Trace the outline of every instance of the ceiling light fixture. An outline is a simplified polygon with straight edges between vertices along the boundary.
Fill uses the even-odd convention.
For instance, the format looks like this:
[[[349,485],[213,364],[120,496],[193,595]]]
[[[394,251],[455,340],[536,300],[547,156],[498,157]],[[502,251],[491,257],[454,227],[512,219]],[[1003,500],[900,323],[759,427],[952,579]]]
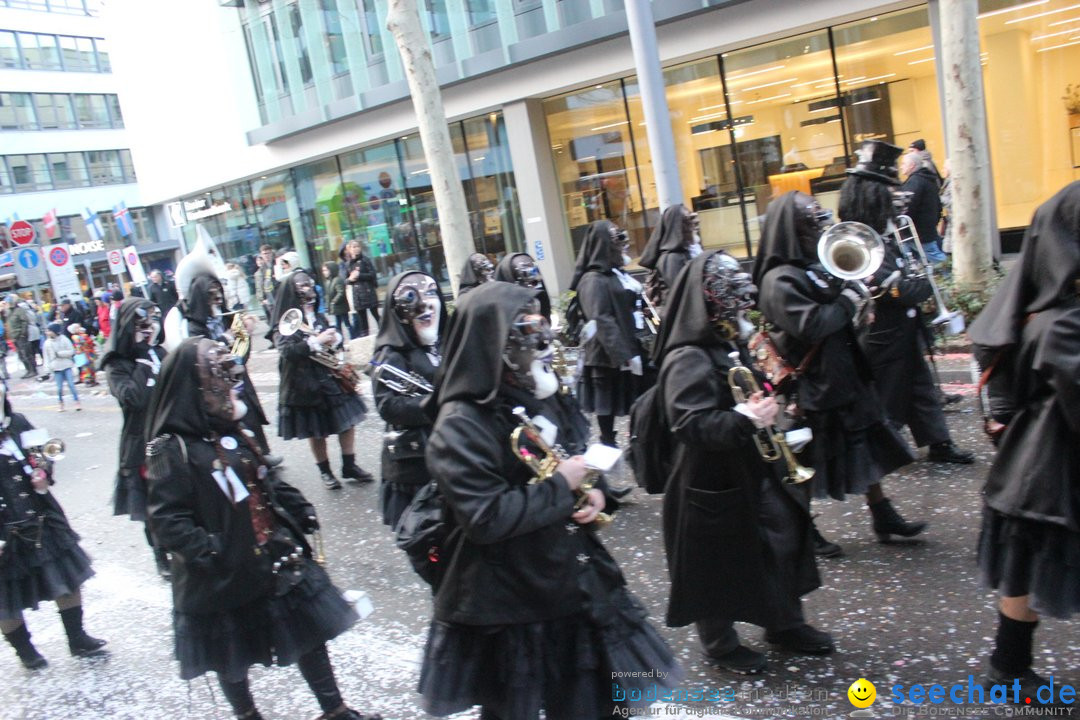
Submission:
[[[595,127],[589,129],[593,132],[611,128],[629,124],[629,121],[623,121]]]
[[[912,49],[896,52],[892,54],[895,56],[900,56],[914,53],[934,48],[932,44]]]
[[[805,81],[801,83],[794,84],[791,86],[792,88],[799,87],[816,83],[820,83],[827,82],[832,83],[833,79],[831,76],[809,81]]]
[[[755,104],[783,98],[790,97],[793,93],[784,93],[764,98],[756,99],[748,102],[747,104]]]
[[[740,89],[739,92],[746,92],[763,88],[779,85],[798,79],[799,78],[789,78],[787,79],[749,87]]]
[[[914,61],[909,61],[908,64],[911,65],[919,64],[933,61],[936,59],[933,55],[931,57]]]
[[[783,64],[765,68],[758,70],[745,73],[727,75],[726,78],[729,81],[748,77],[776,70],[783,69],[787,66]]]
[[[1061,20],[1050,23],[1048,23],[1048,27],[1051,27],[1065,24],[1080,21],[1080,16],[1075,18]]]
[[[1033,36],[1029,39],[1032,41],[1036,41],[1063,35],[1075,34],[1077,32],[1077,28],[1072,28],[1066,30],[1058,31],[1041,35]]]
[[[1039,49],[1035,52],[1044,52],[1052,50],[1076,45],[1080,44],[1080,36],[1073,38],[1069,39],[1074,41],[1060,44]]]
[[[976,18],[981,19],[1012,12],[1040,5],[1046,4],[1049,0],[1032,0],[1034,1],[1010,7],[979,14]]]
[[[1038,13],[1020,18],[1015,18],[1004,23],[1007,25],[1047,16],[1080,8],[1080,4],[1074,4],[1074,5]]]
[[[857,82],[870,82],[884,79],[895,76],[897,73],[888,73],[888,74],[855,80],[844,81],[844,84],[851,84]]]

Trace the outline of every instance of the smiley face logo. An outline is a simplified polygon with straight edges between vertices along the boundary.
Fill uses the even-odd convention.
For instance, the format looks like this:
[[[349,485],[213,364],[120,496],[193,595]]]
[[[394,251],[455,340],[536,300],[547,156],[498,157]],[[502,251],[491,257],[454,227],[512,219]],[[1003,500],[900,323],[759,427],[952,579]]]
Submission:
[[[857,708],[866,708],[873,704],[876,697],[876,688],[872,683],[864,678],[861,678],[851,684],[848,690],[848,697],[853,706]]]

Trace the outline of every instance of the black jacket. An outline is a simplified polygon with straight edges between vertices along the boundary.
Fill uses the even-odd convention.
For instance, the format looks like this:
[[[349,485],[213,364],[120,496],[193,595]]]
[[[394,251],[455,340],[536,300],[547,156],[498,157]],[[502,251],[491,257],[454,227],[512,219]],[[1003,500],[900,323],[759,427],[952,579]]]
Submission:
[[[149,300],[159,307],[163,317],[177,304],[179,300],[174,282],[164,277],[161,284],[153,283],[149,284]]]
[[[326,396],[342,394],[343,390],[331,373],[330,369],[314,360],[312,351],[307,342],[307,335],[298,332],[288,336],[277,335],[275,342],[279,351],[279,405],[313,407],[324,405]],[[316,319],[312,326],[317,332],[331,327],[323,314],[317,314]]]
[[[377,294],[377,274],[374,265],[369,257],[363,254],[348,262],[345,268],[346,283],[351,290],[353,299],[354,309],[358,310],[376,307],[378,301]],[[360,270],[356,278],[352,280],[351,275],[354,270]]]
[[[210,474],[217,456],[214,445],[205,439],[164,435],[153,440],[147,448],[150,523],[159,547],[172,555],[172,588],[175,611],[188,613],[217,613],[240,607],[272,591],[272,554],[257,545],[247,499],[233,505]],[[242,441],[236,450],[224,451],[229,464],[243,480],[259,483],[278,526],[286,530],[309,558],[312,552],[304,539],[303,530],[309,530],[307,518],[314,515],[314,510],[300,492],[280,479],[272,469],[261,482],[256,476],[254,456]]]
[[[902,190],[913,193],[910,199],[907,213],[911,218],[922,242],[938,242],[937,225],[941,215],[940,184],[935,173],[928,168],[923,167],[910,175],[902,186]]]
[[[84,314],[73,304],[65,313],[59,306],[55,309],[52,315],[53,322],[60,323],[64,335],[70,338],[70,334],[67,328],[72,324],[76,324],[84,325],[85,321]]]
[[[411,485],[425,484],[430,478],[424,459],[427,442],[431,427],[431,419],[423,409],[423,404],[429,396],[409,397],[394,391],[377,379],[373,379],[372,388],[377,410],[386,424],[382,450],[382,476],[385,481]],[[387,346],[380,350],[374,359],[403,371],[418,374],[433,385],[436,371],[425,351],[420,347],[398,348]]]

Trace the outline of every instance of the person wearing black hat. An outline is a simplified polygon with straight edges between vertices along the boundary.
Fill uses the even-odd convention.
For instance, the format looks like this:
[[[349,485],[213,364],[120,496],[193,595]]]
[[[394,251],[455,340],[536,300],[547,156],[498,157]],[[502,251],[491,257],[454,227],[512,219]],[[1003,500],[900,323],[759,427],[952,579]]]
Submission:
[[[671,470],[664,497],[664,538],[672,584],[667,616],[668,625],[677,627],[695,622],[707,657],[726,670],[751,675],[765,670],[765,656],[742,645],[732,623],[739,621],[766,627],[766,640],[792,652],[825,655],[834,649],[830,636],[806,624],[799,598],[821,585],[814,559],[811,523],[805,494],[781,483],[786,471],[784,461],[764,462],[754,436],[775,424],[778,407],[775,397],[752,394],[738,405],[727,380],[736,358],[747,368],[752,364],[744,341],[754,326],[744,317],[757,291],[734,258],[722,252],[709,252],[691,262],[669,291],[667,309],[654,356],[661,366],[657,392],[674,439]]]
[[[411,374],[433,388],[436,371],[440,364],[439,342],[446,313],[435,277],[416,271],[399,274],[389,282],[373,358],[372,390],[378,412],[386,423],[381,459],[382,475],[380,503],[384,524],[393,528],[420,488],[431,480],[424,458],[432,418],[424,411],[424,403],[430,395],[428,389],[407,379]]]
[[[126,298],[122,304],[99,366],[105,372],[110,392],[116,399],[123,413],[123,424],[120,437],[118,470],[116,475],[113,503],[113,515],[128,515],[132,521],[143,522],[146,540],[153,550],[159,574],[167,580],[172,576],[167,554],[155,544],[148,525],[145,450],[146,413],[166,352],[159,344],[161,333],[161,311],[149,300],[138,298]]]
[[[51,318],[53,322],[57,323],[61,326],[63,334],[70,338],[70,334],[67,328],[73,324],[82,324],[84,320],[83,314],[78,308],[74,306],[70,298],[63,298],[58,306],[53,312]]]
[[[439,554],[440,576],[418,685],[426,712],[442,717],[480,704],[484,720],[524,720],[544,715],[551,720],[576,720],[609,717],[629,706],[641,708],[643,688],[672,688],[681,674],[669,649],[648,622],[644,608],[627,590],[620,569],[601,543],[593,521],[616,505],[601,476],[590,490],[583,490],[587,470],[583,456],[590,430],[571,395],[558,393],[559,381],[551,366],[553,332],[540,310],[538,291],[498,282],[480,285],[459,301],[447,331],[439,383],[432,404],[439,410],[427,451],[427,463],[445,504],[450,533]],[[511,438],[522,423],[521,412],[530,417],[549,446],[559,445],[568,456],[538,482],[531,482],[536,471],[512,450]],[[541,446],[520,438],[524,449],[544,455]]]
[[[495,267],[487,255],[478,252],[472,254],[468,257],[459,278],[458,298],[478,285],[494,280]]]
[[[48,664],[34,646],[22,615],[25,609],[36,609],[43,600],[56,603],[66,633],[71,654],[77,657],[103,656],[106,641],[89,636],[84,630],[81,585],[94,574],[89,558],[79,545],[79,537],[71,527],[63,510],[49,488],[53,483],[52,463],[31,457],[22,436],[35,428],[24,416],[13,412],[4,382],[0,384],[0,526],[3,531],[0,535],[0,629],[26,669],[40,669]]]
[[[680,203],[668,207],[662,214],[660,224],[655,227],[639,260],[639,265],[652,270],[646,282],[646,290],[652,303],[659,309],[664,306],[666,292],[673,286],[682,268],[701,252],[701,241],[697,214],[692,212]]]
[[[856,333],[866,321],[867,299],[849,282],[838,282],[823,270],[817,252],[819,238],[828,225],[828,215],[812,197],[793,190],[772,201],[768,207],[759,248],[753,268],[753,280],[760,290],[758,306],[776,331],[771,333],[782,356],[794,367],[806,363],[797,385],[798,406],[814,436],[804,453],[804,463],[816,470],[811,489],[814,496],[842,500],[849,494],[865,494],[875,533],[883,543],[893,536],[912,537],[926,529],[926,523],[904,520],[880,487],[883,476],[911,462],[915,457],[905,441],[886,421],[872,381],[871,365],[857,343]],[[840,547],[825,540],[814,528],[817,554],[828,557],[842,554]]]
[[[890,239],[896,228],[895,190],[898,174],[895,162],[902,149],[879,141],[864,144],[860,158],[871,148],[870,159],[851,169],[841,189],[839,212],[841,220],[865,223],[885,239],[885,259],[871,282],[883,290],[875,305],[874,320],[861,342],[873,368],[875,385],[888,419],[898,427],[909,426],[917,446],[929,446],[929,461],[968,464],[974,461],[974,454],[959,448],[953,443],[942,408],[941,396],[926,360],[927,331],[920,307],[933,293],[928,277],[913,275],[897,245]]]
[[[531,289],[537,289],[541,290],[540,298],[542,314],[550,319],[551,305],[551,300],[541,273],[534,259],[526,253],[507,253],[496,267],[494,274],[494,280],[516,284]]]
[[[998,629],[987,673],[988,683],[1020,683],[1020,697],[1032,696],[1044,680],[1032,670],[1033,634],[1041,614],[1064,619],[1080,611],[1080,507],[1075,500],[1080,469],[1080,290],[1080,182],[1072,182],[1038,208],[1025,235],[1018,262],[969,330],[980,364],[989,372],[993,419],[1006,425],[983,492],[985,502],[979,545],[979,565],[983,582],[1000,592]]]
[[[314,280],[304,271],[295,271],[281,281],[274,302],[272,327],[275,331],[279,357],[280,388],[279,392],[278,433],[284,439],[307,439],[324,485],[329,489],[340,489],[341,485],[331,470],[327,452],[327,437],[338,435],[342,460],[342,477],[362,483],[372,482],[375,478],[355,462],[355,426],[364,419],[367,409],[352,378],[345,369],[332,368],[335,352],[341,346],[343,338],[318,311]],[[303,322],[312,332],[301,330],[285,336],[280,333],[280,322],[286,311],[300,310]]]
[[[583,410],[596,414],[602,444],[618,446],[613,424],[616,417],[628,414],[634,401],[644,389],[644,350],[637,336],[644,324],[640,309],[642,285],[620,269],[630,261],[626,254],[628,243],[626,233],[612,222],[603,219],[591,225],[581,246],[570,288],[576,291],[587,323],[595,326],[595,332],[583,342],[584,368],[579,379],[578,394]]]
[[[246,414],[239,386],[243,381],[242,363],[225,345],[203,338],[188,338],[165,361],[148,411],[147,450],[150,519],[155,537],[172,556],[174,653],[185,681],[213,671],[237,719],[261,720],[248,684],[248,669],[255,664],[287,666],[296,663],[322,709],[320,720],[374,720],[347,707],[341,697],[325,644],[357,622],[357,614],[316,561],[305,537],[320,527],[313,507],[298,490],[281,480],[238,421]]]

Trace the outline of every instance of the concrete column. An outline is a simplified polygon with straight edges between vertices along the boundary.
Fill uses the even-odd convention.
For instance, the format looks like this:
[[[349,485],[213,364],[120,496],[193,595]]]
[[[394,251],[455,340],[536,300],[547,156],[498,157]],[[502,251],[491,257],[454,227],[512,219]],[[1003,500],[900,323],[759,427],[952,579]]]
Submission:
[[[531,99],[505,104],[503,111],[519,204],[523,220],[526,252],[536,258],[553,301],[570,286],[575,259],[565,216],[558,179],[554,165],[541,100]]]
[[[682,203],[683,196],[674,141],[661,66],[658,54],[655,26],[650,0],[626,0],[625,6],[630,37],[641,96],[660,212],[672,205]]]

